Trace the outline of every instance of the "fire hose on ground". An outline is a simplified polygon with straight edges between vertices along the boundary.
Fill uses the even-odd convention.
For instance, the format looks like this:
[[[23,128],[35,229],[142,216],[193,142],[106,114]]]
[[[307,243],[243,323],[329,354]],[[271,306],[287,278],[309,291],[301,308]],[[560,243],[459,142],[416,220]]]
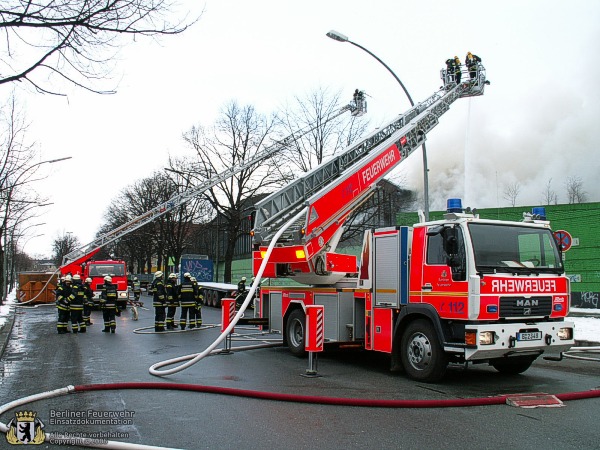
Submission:
[[[96,391],[133,389],[152,389],[189,391],[275,401],[361,407],[398,408],[436,408],[499,405],[507,403],[507,395],[493,397],[434,400],[403,400],[346,398],[280,393],[201,385],[184,384],[178,383],[137,382],[133,383],[116,383],[70,386],[25,397],[0,406],[0,415],[12,409],[35,401],[62,396],[68,394]],[[209,347],[200,353],[180,357],[157,363],[148,369],[151,374],[157,376],[166,376],[184,370],[209,355],[221,352],[214,348],[225,339],[242,316],[257,288],[273,248],[280,235],[306,211],[304,209],[294,217],[273,237],[252,285],[243,304],[229,325]],[[163,450],[167,448],[114,441],[88,439],[84,442],[78,444],[86,447],[116,449]],[[558,394],[554,395],[561,401],[596,398],[600,397],[600,389],[586,391]],[[576,359],[596,359],[577,356],[567,353],[584,352],[599,352],[600,347],[584,347],[565,353],[564,356]],[[282,345],[278,343],[268,343],[235,348],[238,350],[248,350]],[[67,442],[67,438],[48,433],[45,440],[57,442],[62,438]],[[158,368],[186,361],[188,362],[174,368],[160,371]],[[0,431],[6,433],[10,431],[7,425],[0,422]]]
[[[304,395],[259,391],[212,386],[175,383],[149,382],[130,382],[125,383],[91,384],[87,385],[69,386],[36,394],[16,400],[0,406],[0,415],[17,407],[37,401],[61,396],[69,394],[103,391],[140,389],[147,390],[174,390],[234,396],[275,401],[329,405],[361,407],[396,408],[442,408],[499,405],[506,404],[509,396],[505,395],[491,397],[430,400],[404,400],[343,398],[323,396]],[[161,447],[115,441],[111,441],[92,439],[77,443],[86,447],[125,450],[135,449],[144,450],[165,450],[167,447]],[[562,401],[600,398],[600,389],[586,391],[557,394],[554,396]],[[69,443],[71,439],[58,435],[47,433],[45,437],[46,441],[56,443],[60,442]],[[10,431],[7,425],[0,422],[0,431],[6,434]]]
[[[157,376],[161,376],[170,375],[181,371],[197,363],[205,357],[215,353],[215,348],[228,336],[244,313],[251,300],[254,298],[254,294],[261,279],[272,251],[280,236],[295,222],[306,212],[306,208],[304,208],[289,220],[272,238],[259,269],[242,305],[231,322],[222,332],[215,341],[211,344],[203,351],[199,353],[166,360],[152,365],[149,369],[150,374]],[[259,348],[263,348],[282,345],[279,343],[274,343],[270,344],[263,344],[243,347],[244,350]],[[157,370],[163,367],[175,364],[181,363],[185,363],[173,368],[164,370]]]

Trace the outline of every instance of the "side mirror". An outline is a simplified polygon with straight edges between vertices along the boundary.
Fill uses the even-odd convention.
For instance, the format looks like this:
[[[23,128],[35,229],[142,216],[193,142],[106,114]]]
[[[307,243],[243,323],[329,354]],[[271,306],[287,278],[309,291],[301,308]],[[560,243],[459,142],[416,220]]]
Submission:
[[[456,255],[458,252],[458,245],[457,230],[453,227],[449,228],[445,228],[443,235],[443,247],[445,252],[449,255]]]

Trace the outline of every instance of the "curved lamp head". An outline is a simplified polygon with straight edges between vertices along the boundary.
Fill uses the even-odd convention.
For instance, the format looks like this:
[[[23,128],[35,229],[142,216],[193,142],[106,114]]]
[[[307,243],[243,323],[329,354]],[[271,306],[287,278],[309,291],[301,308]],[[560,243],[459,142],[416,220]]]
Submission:
[[[350,41],[348,37],[334,30],[331,30],[325,34],[330,38],[341,42],[345,42]]]

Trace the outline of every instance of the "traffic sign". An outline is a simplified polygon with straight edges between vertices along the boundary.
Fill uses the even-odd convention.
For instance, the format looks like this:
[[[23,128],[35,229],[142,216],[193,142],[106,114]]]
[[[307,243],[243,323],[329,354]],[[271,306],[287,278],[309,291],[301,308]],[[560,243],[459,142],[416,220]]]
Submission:
[[[554,231],[554,236],[558,244],[561,248],[563,252],[567,251],[571,248],[573,240],[571,236],[567,231],[563,230],[559,230],[555,232]]]

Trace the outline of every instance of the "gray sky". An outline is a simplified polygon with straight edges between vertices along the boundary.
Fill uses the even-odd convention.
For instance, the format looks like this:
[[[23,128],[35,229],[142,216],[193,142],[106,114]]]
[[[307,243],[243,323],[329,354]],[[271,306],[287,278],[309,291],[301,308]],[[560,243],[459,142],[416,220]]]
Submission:
[[[333,41],[324,35],[333,28],[379,56],[402,80],[416,103],[426,98],[440,87],[439,71],[448,57],[458,55],[462,62],[468,50],[482,57],[491,84],[483,97],[458,100],[427,138],[431,209],[444,208],[446,197],[462,197],[466,206],[478,207],[509,206],[502,193],[508,183],[520,182],[521,190],[516,204],[531,205],[540,203],[549,179],[560,203],[567,203],[565,183],[568,176],[580,176],[590,201],[600,201],[600,165],[597,154],[600,142],[598,63],[600,35],[600,1],[507,1],[372,1],[343,0],[291,2],[277,1],[208,0],[201,20],[183,35],[163,39],[159,42],[139,38],[120,52],[115,74],[119,93],[107,97],[69,88],[67,99],[17,91],[32,123],[29,136],[40,145],[43,159],[72,156],[71,160],[54,165],[51,176],[36,188],[55,202],[39,220],[48,224],[37,229],[46,235],[28,241],[26,252],[50,255],[51,242],[57,235],[70,230],[84,243],[91,241],[111,200],[126,186],[165,166],[169,154],[178,155],[185,151],[181,135],[195,124],[211,125],[225,102],[234,99],[268,114],[296,97],[323,86],[346,93],[349,101],[355,88],[364,89],[369,96],[369,114],[373,128],[387,121],[410,106],[398,83],[375,59],[353,45]],[[418,151],[394,172],[411,188],[422,191],[422,159]],[[83,213],[68,213],[74,202],[83,206]],[[2,88],[0,95],[7,96],[10,89]],[[181,0],[185,3],[197,5],[197,0]]]

